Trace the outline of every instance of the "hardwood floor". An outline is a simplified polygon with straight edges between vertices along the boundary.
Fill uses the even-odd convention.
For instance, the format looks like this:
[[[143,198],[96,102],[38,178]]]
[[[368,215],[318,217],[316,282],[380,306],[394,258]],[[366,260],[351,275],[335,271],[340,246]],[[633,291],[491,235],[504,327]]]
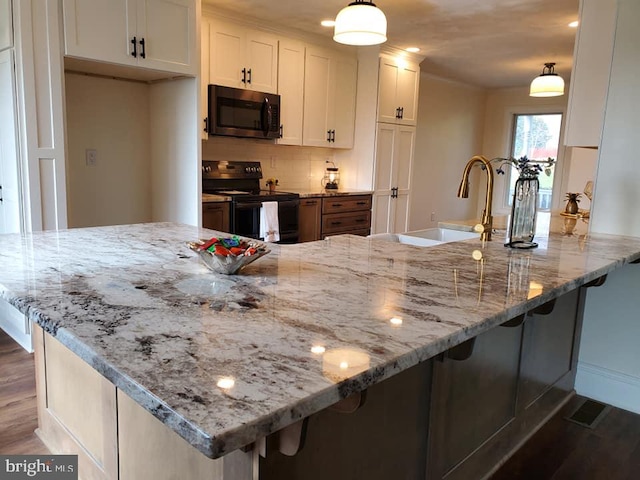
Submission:
[[[575,397],[549,422],[539,431],[506,463],[489,480],[640,480],[640,416],[613,407],[593,430],[568,421],[564,418],[571,415],[584,399]],[[45,454],[49,452],[33,431],[37,426],[35,383],[35,366],[33,356],[27,353],[0,329],[0,454]]]
[[[544,426],[512,457],[489,480],[570,480],[640,480],[640,416],[623,410],[613,408],[591,429],[566,420],[585,399],[581,397],[575,397],[556,415]]]
[[[5,333],[0,330],[0,454],[49,454],[48,450],[33,431],[37,428],[37,420],[35,374],[35,363],[32,355],[24,350]]]

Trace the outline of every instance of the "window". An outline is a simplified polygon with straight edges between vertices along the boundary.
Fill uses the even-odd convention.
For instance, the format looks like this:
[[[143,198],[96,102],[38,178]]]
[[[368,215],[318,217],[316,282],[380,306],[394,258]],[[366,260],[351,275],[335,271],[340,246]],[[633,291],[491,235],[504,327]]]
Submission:
[[[512,139],[511,156],[515,158],[526,156],[531,160],[546,162],[549,157],[557,160],[558,154],[562,115],[563,114],[516,114],[514,120],[514,129]],[[551,167],[549,176],[544,172],[539,175],[540,188],[538,199],[538,210],[547,210],[551,208],[554,172],[555,168]],[[507,194],[506,204],[511,205],[516,181],[518,177],[517,171],[512,168],[507,171],[509,178],[509,187]]]

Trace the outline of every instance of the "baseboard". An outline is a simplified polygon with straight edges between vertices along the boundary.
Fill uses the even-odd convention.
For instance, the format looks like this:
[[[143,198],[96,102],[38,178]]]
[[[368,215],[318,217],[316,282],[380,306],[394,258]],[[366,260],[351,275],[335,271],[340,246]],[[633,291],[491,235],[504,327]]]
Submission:
[[[619,408],[640,414],[640,378],[608,369],[595,365],[584,362],[578,362],[577,373],[575,387],[576,392],[580,395],[612,405]]]

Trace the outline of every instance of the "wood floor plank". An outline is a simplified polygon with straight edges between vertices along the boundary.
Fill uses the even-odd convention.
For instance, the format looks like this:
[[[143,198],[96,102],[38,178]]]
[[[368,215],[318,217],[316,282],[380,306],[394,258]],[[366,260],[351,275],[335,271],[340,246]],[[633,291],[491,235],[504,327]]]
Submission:
[[[0,330],[0,454],[6,455],[13,454],[46,454],[50,453],[34,432],[37,427],[37,414],[35,380],[35,365],[33,355],[26,352],[4,332]]]

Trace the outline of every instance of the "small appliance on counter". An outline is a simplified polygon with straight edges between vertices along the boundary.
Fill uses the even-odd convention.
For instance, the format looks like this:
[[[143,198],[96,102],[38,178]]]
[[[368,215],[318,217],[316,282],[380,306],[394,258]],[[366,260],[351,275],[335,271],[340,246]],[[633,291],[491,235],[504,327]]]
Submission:
[[[262,169],[260,162],[245,161],[237,162],[202,160],[202,193],[226,196],[231,198],[230,224],[230,232],[242,236],[262,240],[266,239],[260,234],[266,232],[261,226],[261,214],[264,219],[263,205],[272,206],[272,202],[277,202],[277,216],[279,243],[297,243],[299,235],[298,221],[299,207],[299,194],[295,193],[277,191],[261,190]]]

